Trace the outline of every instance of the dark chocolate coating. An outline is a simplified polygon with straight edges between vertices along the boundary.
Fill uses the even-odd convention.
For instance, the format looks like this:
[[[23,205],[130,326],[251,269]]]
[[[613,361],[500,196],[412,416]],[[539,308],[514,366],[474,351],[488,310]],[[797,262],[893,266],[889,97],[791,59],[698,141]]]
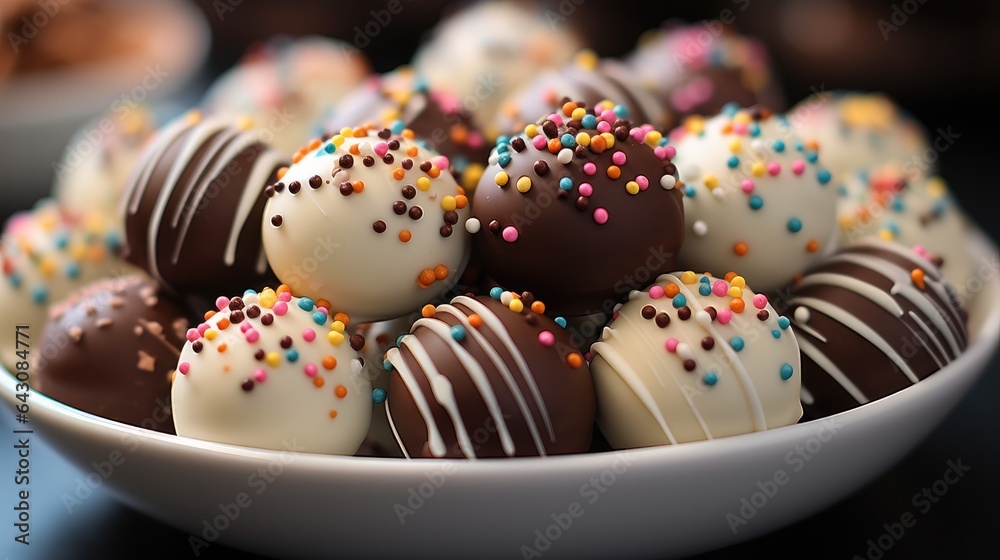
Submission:
[[[610,314],[614,305],[661,274],[672,271],[684,237],[683,196],[678,188],[661,188],[660,178],[668,174],[676,180],[676,168],[668,158],[660,159],[649,146],[628,135],[601,153],[578,145],[570,163],[563,165],[549,149],[536,149],[524,134],[515,137],[511,144],[525,142],[522,151],[509,147],[509,165],[492,164],[487,168],[474,194],[472,210],[482,227],[474,238],[487,274],[505,287],[530,288],[557,315],[581,315],[601,311]],[[628,157],[618,179],[606,175],[614,153],[621,151]],[[641,175],[648,179],[649,187],[633,195],[626,191],[626,184]],[[567,133],[576,136],[578,129],[547,124],[538,130],[548,129],[556,139]],[[524,194],[515,187],[520,177],[528,177],[533,186]],[[519,234],[515,242],[505,241],[503,231],[510,226]],[[499,186],[494,178],[501,170],[511,177],[505,186]],[[602,207],[607,213],[607,223],[597,223],[594,212]],[[564,176],[572,179],[572,190],[561,190],[559,183]],[[592,184],[592,196],[581,196],[581,183]],[[621,120],[611,129],[632,129],[631,121]],[[596,173],[587,176],[583,167],[590,162],[596,164]]]
[[[44,332],[39,352],[43,357],[36,365],[35,386],[37,390],[68,405],[105,418],[166,433],[174,433],[170,406],[171,379],[190,323],[185,310],[146,278],[137,274],[91,284],[54,309],[52,320]]]
[[[874,401],[906,388],[913,383],[893,358],[904,364],[917,379],[924,379],[958,357],[967,345],[966,315],[953,288],[945,282],[934,265],[901,246],[881,241],[872,241],[845,248],[821,261],[791,287],[791,317],[802,352],[802,384],[809,396],[802,400],[807,419],[820,418],[859,406],[862,400]],[[848,378],[865,399],[858,399],[821,364],[827,360]],[[864,328],[871,328],[891,350],[887,352],[860,332]],[[879,298],[895,302],[899,310],[888,310],[878,302]],[[804,323],[796,313],[798,306],[806,306],[809,316]],[[816,304],[805,298],[812,298],[832,307],[836,312],[815,308]],[[912,270],[922,270],[924,287],[911,277]],[[865,288],[852,288],[842,284],[862,282]],[[915,294],[913,302],[906,294]]]
[[[571,344],[568,333],[545,315],[531,312],[527,307],[518,314],[487,295],[473,298],[499,320],[526,362],[530,376],[536,384],[553,429],[554,439],[547,429],[543,413],[537,405],[531,389],[508,346],[490,326],[487,317],[476,330],[486,341],[485,347],[469,332],[457,343],[483,368],[514,446],[513,456],[541,456],[527,417],[536,425],[544,455],[583,453],[590,449],[595,420],[596,400],[592,376],[583,359],[575,369],[568,362],[568,356],[581,357],[579,350]],[[450,381],[465,430],[474,446],[474,455],[479,458],[509,456],[501,444],[500,431],[487,408],[486,399],[449,343],[431,329],[417,323],[401,344],[395,359],[389,351],[394,368],[390,375],[388,407],[399,438],[411,458],[431,457],[427,424],[399,370],[403,365],[412,372],[420,391],[427,400],[447,450],[446,457],[465,458],[451,415],[435,398],[427,373],[412,351],[414,338],[425,349],[438,372]],[[484,348],[495,350],[515,381],[529,415],[523,414],[514,393]],[[465,317],[484,314],[459,297],[451,303]],[[455,316],[440,310],[429,320],[451,327],[462,323]],[[546,347],[538,339],[542,330],[554,334],[554,344]]]
[[[201,121],[194,124],[179,122],[162,130],[147,148],[131,179],[125,195],[125,259],[150,273],[153,278],[172,291],[214,297],[221,293],[240,293],[249,288],[257,289],[276,282],[263,257],[261,233],[265,201],[264,188],[277,180],[276,172],[283,165],[271,149],[245,132],[218,122]],[[227,264],[226,253],[234,230],[238,235],[231,264]],[[248,212],[240,212],[244,196],[255,198]]]

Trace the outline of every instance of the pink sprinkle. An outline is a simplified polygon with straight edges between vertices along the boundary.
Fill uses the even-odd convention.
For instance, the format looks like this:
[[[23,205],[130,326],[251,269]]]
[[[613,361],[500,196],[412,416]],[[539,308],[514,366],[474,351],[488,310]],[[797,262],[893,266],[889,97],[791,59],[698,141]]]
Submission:
[[[928,253],[926,249],[923,245],[914,245],[912,249],[914,252],[922,257],[926,258],[928,257]]]
[[[564,123],[563,119],[561,115],[557,113],[553,113],[549,115],[548,120],[550,120],[554,122],[557,126],[562,126]]]
[[[292,296],[290,292],[282,292],[282,293],[278,295],[278,300],[282,302],[286,302],[286,303],[291,301]]]
[[[649,288],[649,294],[651,298],[655,300],[660,299],[665,296],[664,288],[658,285],[654,285]]]
[[[753,299],[753,305],[758,309],[764,309],[768,302],[768,298],[763,294],[756,294]]]
[[[315,311],[323,314],[327,316],[331,315],[330,314],[328,308],[322,306],[318,306]]]
[[[616,151],[612,156],[612,160],[614,164],[620,166],[625,164],[627,160],[626,154],[622,151]]]
[[[241,333],[245,333],[252,328],[252,325],[248,322],[243,322],[240,327]]]
[[[750,194],[754,191],[755,185],[752,179],[748,179],[741,180],[741,187],[744,193]]]
[[[479,148],[483,146],[485,142],[484,138],[481,134],[477,133],[470,133],[467,139],[467,144],[472,148]]]
[[[519,238],[519,234],[516,228],[512,226],[507,226],[502,232],[502,238],[506,241],[510,243],[514,242]]]
[[[721,297],[727,295],[729,287],[725,281],[721,280],[716,280],[713,284],[712,290],[714,295]]]
[[[438,169],[443,170],[447,170],[450,166],[450,161],[447,157],[442,155],[434,159],[434,164]]]
[[[801,175],[805,170],[805,163],[800,160],[795,160],[791,165],[792,170],[795,175]]]
[[[532,138],[532,143],[534,147],[538,150],[544,150],[547,145],[547,141],[546,137],[542,134],[538,134]]]
[[[600,121],[596,127],[597,131],[602,133],[611,131],[611,125],[609,121]]]
[[[649,183],[648,178],[643,175],[638,175],[635,179],[636,183],[640,186],[640,190],[645,190],[649,187]]]
[[[657,158],[661,160],[674,158],[676,155],[676,148],[673,146],[657,146],[654,150],[654,154]]]
[[[203,336],[205,332],[211,328],[211,326],[207,323],[201,323],[197,328],[199,334]]]
[[[273,306],[272,310],[276,316],[284,316],[288,310],[288,306],[286,302],[280,301]]]
[[[186,335],[186,339],[190,342],[194,342],[201,338],[202,332],[198,329],[192,328],[187,331]]]
[[[590,197],[593,193],[593,188],[591,184],[586,182],[580,184],[578,188],[580,195],[586,197]]]
[[[247,341],[251,343],[255,343],[259,340],[260,336],[259,332],[254,329],[249,329],[245,334]]]
[[[316,333],[313,329],[308,328],[303,331],[302,336],[305,341],[309,342],[313,342],[316,337]]]
[[[604,207],[600,207],[595,209],[593,213],[593,218],[595,222],[599,224],[604,224],[608,222],[609,216],[608,212]]]
[[[305,374],[309,377],[315,377],[318,373],[318,369],[315,364],[309,363],[304,367]]]
[[[729,308],[725,308],[718,311],[716,318],[720,324],[724,325],[729,323],[732,318],[732,312]]]
[[[669,338],[665,341],[664,345],[667,351],[672,353],[676,351],[679,341],[675,338]]]
[[[254,371],[253,376],[258,383],[262,383],[267,380],[267,372],[263,368],[259,368]]]
[[[588,162],[584,164],[583,169],[584,173],[589,176],[593,176],[596,173],[597,169],[596,165],[592,162]]]
[[[630,136],[637,142],[643,142],[646,135],[646,132],[641,129],[641,128],[635,127],[630,130]]]
[[[610,109],[606,109],[601,113],[600,118],[601,120],[609,123],[609,131],[610,129],[610,123],[614,121],[618,118],[614,111]]]
[[[230,302],[229,298],[223,296],[219,296],[216,301],[216,306],[219,311],[221,311],[227,308]]]
[[[182,375],[186,375],[189,373],[190,369],[190,363],[188,362],[181,362],[179,365],[178,370]]]
[[[748,129],[746,123],[734,123],[732,129],[735,134],[741,135],[746,134]]]
[[[555,339],[554,334],[547,330],[541,332],[538,336],[538,340],[543,346],[550,347],[554,345]]]
[[[375,152],[380,158],[385,156],[388,151],[388,146],[386,142],[380,142],[373,147]]]
[[[781,170],[781,165],[777,162],[770,162],[767,166],[767,171],[770,175],[775,176],[779,174]]]

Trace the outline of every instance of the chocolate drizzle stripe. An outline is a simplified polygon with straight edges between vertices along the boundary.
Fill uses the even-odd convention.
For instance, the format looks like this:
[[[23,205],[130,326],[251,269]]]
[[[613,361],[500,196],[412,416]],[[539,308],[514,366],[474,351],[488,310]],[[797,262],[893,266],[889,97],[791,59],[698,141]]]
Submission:
[[[136,179],[131,181],[132,190],[132,197],[128,205],[128,213],[132,215],[136,214],[143,199],[146,188],[150,185],[151,178],[158,164],[165,154],[177,139],[190,128],[186,122],[178,121],[168,128],[158,133],[153,148],[143,154],[143,158],[135,168],[141,170]]]
[[[859,388],[850,380],[846,374],[837,367],[835,363],[826,356],[819,348],[815,346],[805,337],[799,337],[798,340],[800,350],[818,365],[860,404],[864,404],[870,401]],[[804,385],[801,391],[805,391]]]
[[[447,449],[442,436],[435,421],[428,402],[418,385],[412,371],[405,364],[398,348],[391,348],[387,353],[387,359],[393,364],[396,371],[406,386],[427,426],[428,438],[428,444],[432,455],[440,457],[446,453]],[[400,444],[400,449],[406,449],[397,435],[397,440]]]
[[[234,266],[236,259],[236,253],[240,234],[253,213],[254,208],[260,199],[263,187],[272,175],[282,164],[279,154],[276,150],[269,150],[258,144],[260,152],[254,160],[253,167],[247,181],[247,185],[242,194],[231,228],[223,261],[229,266]],[[260,254],[266,259],[263,245],[260,246]],[[245,136],[249,142],[253,137]]]

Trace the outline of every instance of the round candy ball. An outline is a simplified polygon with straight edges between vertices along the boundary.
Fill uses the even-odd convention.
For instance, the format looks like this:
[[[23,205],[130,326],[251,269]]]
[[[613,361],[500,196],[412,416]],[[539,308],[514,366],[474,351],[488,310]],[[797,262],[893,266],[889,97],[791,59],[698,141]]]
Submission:
[[[587,108],[571,101],[536,124],[528,125],[520,135],[499,140],[474,196],[473,217],[465,226],[475,233],[476,245],[487,274],[505,286],[530,287],[556,314],[579,315],[603,311],[610,313],[614,305],[657,275],[673,268],[675,256],[683,241],[683,205],[675,165],[670,161],[674,151],[651,125],[639,125],[620,117],[609,103]]]
[[[468,199],[448,170],[448,159],[424,147],[409,135],[395,135],[388,129],[375,130],[347,129],[323,142],[315,142],[311,151],[298,157],[281,181],[265,189],[268,198],[264,216],[263,242],[269,262],[280,280],[297,293],[326,298],[337,308],[364,322],[398,317],[412,311],[448,290],[459,278],[469,257],[469,236],[462,226],[468,214]]]
[[[496,288],[492,296],[458,296],[445,306],[428,307],[397,346],[386,353],[391,366],[388,407],[389,420],[407,458],[468,458],[538,456],[586,452],[590,446],[594,426],[595,398],[592,377],[580,351],[571,345],[568,333],[553,320],[543,315],[545,306],[528,293],[519,296]]]
[[[756,289],[767,292],[781,287],[834,247],[836,232],[836,192],[829,173],[817,157],[816,150],[805,145],[785,119],[760,109],[740,109],[731,104],[720,114],[708,119],[693,116],[670,136],[678,154],[674,159],[684,183],[684,211],[686,234],[677,262],[683,267],[720,275],[738,270]]]
[[[276,291],[265,287],[261,292],[247,291],[242,297],[218,298],[217,311],[206,314],[206,321],[189,332],[178,362],[172,393],[176,434],[210,441],[270,449],[349,455],[356,453],[370,427],[373,406],[371,381],[362,374],[362,361],[357,351],[365,345],[363,337],[345,335],[349,317],[341,313],[332,314],[326,304],[292,296],[284,285]]]
[[[619,449],[698,441],[760,431],[796,423],[803,413],[799,400],[801,375],[799,349],[787,319],[778,315],[765,296],[752,291],[741,276],[730,275],[725,279],[688,272],[661,275],[647,290],[633,292],[591,349],[593,370],[598,399],[598,424],[611,445]]]

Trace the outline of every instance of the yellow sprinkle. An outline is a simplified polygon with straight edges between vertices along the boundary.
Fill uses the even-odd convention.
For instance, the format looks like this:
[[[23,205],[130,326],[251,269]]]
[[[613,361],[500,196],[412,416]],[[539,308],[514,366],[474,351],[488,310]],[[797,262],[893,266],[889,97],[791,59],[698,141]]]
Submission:
[[[524,131],[526,135],[530,138],[532,138],[538,134],[538,129],[536,124],[530,124],[525,127]]]
[[[495,176],[495,183],[499,186],[504,186],[508,184],[509,180],[509,175],[503,171],[499,171]]]
[[[760,177],[764,174],[765,170],[765,165],[761,162],[754,162],[751,166],[751,172],[755,177]]]
[[[349,138],[353,137],[354,133],[354,131],[352,127],[345,127],[340,130],[340,134],[345,138]]]
[[[198,110],[193,110],[186,113],[185,118],[186,122],[190,125],[194,125],[198,123],[202,120],[202,114]]]
[[[601,133],[601,137],[605,139],[607,144],[606,144],[608,149],[612,148],[615,143],[615,137],[612,133],[608,132]]]
[[[272,367],[276,367],[280,365],[281,359],[279,352],[269,352],[265,358],[265,362]]]
[[[334,346],[338,346],[343,343],[345,338],[343,333],[335,331],[330,331],[327,335],[328,341]]]
[[[892,232],[887,229],[883,229],[879,231],[879,237],[884,240],[887,241],[892,241],[894,237]]]
[[[339,320],[335,320],[331,325],[331,330],[337,332],[341,333],[345,332],[346,328],[346,324]]]
[[[271,309],[277,301],[277,296],[275,292],[270,288],[266,288],[259,296],[259,302],[261,306],[266,309]]]
[[[519,192],[524,193],[528,192],[531,188],[532,184],[530,178],[526,176],[521,176],[516,183],[516,187]]]
[[[237,120],[236,126],[239,130],[244,131],[251,130],[254,126],[254,121],[251,117],[243,116]]]
[[[743,293],[742,288],[735,286],[731,286],[728,292],[729,297],[738,298],[742,297]]]
[[[56,266],[54,262],[50,259],[46,258],[39,265],[40,271],[44,277],[49,277],[53,276],[56,270]]]
[[[692,134],[699,134],[704,131],[705,119],[699,116],[691,116],[684,122],[684,126],[687,131]]]
[[[662,138],[662,133],[653,129],[652,131],[648,132],[644,140],[646,144],[653,147],[657,146],[659,142]]]
[[[576,143],[584,147],[588,147],[591,139],[590,135],[585,132],[579,132],[576,136]]]
[[[638,194],[640,188],[637,182],[633,181],[628,181],[625,186],[627,192],[632,195]]]
[[[588,70],[595,70],[599,61],[597,54],[593,50],[587,49],[583,49],[577,53],[575,59],[576,63],[581,69]]]
[[[685,271],[681,276],[681,280],[683,284],[688,285],[693,284],[697,282],[697,275],[692,271]]]
[[[204,336],[207,340],[212,341],[218,336],[218,331],[217,331],[213,329],[208,329],[204,334]]]
[[[75,260],[79,261],[84,259],[86,255],[86,246],[82,244],[75,244],[72,248],[70,252],[71,257]],[[33,251],[28,250],[27,253],[31,253]]]
[[[430,187],[430,179],[426,177],[421,177],[417,179],[416,184],[417,188],[422,191],[427,191]]]
[[[728,147],[730,151],[735,153],[740,151],[742,147],[742,142],[738,139],[734,139],[729,142]]]
[[[719,181],[714,174],[706,174],[703,179],[704,185],[709,189],[713,189],[719,185]]]
[[[581,120],[586,114],[586,109],[581,107],[577,107],[579,108],[574,109],[571,114],[571,118],[577,120]]]
[[[742,289],[746,287],[746,281],[744,277],[738,275],[734,276],[730,282],[731,285]]]
[[[736,114],[733,119],[734,122],[740,124],[749,124],[750,120],[750,114],[744,111],[741,111]]]
[[[520,313],[523,309],[523,303],[518,299],[512,299],[509,305],[510,310],[516,313]]]
[[[442,198],[441,203],[441,208],[446,212],[453,211],[457,208],[457,204],[454,196],[447,195]]]

